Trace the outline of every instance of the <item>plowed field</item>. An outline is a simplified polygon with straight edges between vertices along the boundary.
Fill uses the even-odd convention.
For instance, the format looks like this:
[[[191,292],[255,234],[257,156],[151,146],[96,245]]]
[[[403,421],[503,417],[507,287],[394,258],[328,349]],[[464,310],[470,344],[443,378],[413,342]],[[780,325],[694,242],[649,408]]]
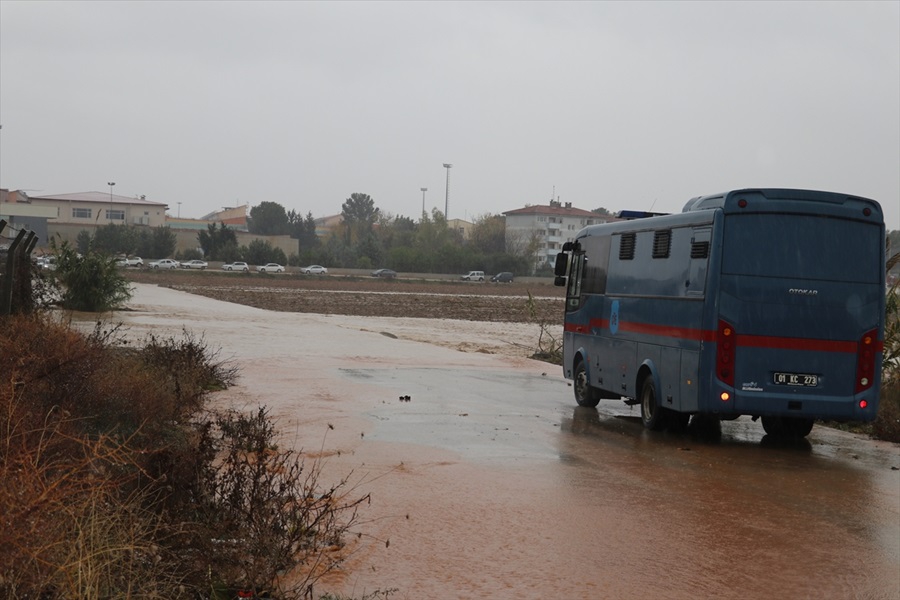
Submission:
[[[383,280],[362,276],[329,275],[325,276],[304,276],[293,274],[264,275],[253,273],[245,274],[214,271],[157,271],[128,269],[125,274],[132,281],[156,284],[225,301],[276,311],[347,315],[453,319],[496,322],[539,323],[561,323],[564,305],[564,291],[548,282],[496,284],[440,280],[398,278],[394,280]]]

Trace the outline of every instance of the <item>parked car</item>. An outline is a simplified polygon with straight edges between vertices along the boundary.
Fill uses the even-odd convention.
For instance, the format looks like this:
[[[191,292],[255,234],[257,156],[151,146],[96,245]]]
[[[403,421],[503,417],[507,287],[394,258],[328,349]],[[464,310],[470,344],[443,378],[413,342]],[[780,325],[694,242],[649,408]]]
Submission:
[[[302,267],[300,270],[301,273],[306,274],[327,274],[327,268],[319,265],[311,265],[306,267]]]
[[[284,272],[285,268],[279,264],[275,263],[268,263],[265,265],[260,266],[256,269],[261,273],[279,273]]]
[[[128,267],[142,267],[144,263],[140,257],[119,257],[116,262],[117,266]]]
[[[170,259],[162,259],[160,260],[152,261],[147,265],[152,269],[175,269],[179,267],[179,263],[174,260]]]
[[[44,270],[56,270],[56,256],[49,256],[45,255],[37,258],[36,263],[38,268]]]
[[[179,265],[183,268],[190,269],[198,269],[202,270],[207,269],[208,263],[202,260],[195,259],[185,262],[183,262]]]
[[[468,281],[478,281],[483,282],[485,278],[484,271],[471,271],[465,275],[461,276],[461,280]]]
[[[371,275],[374,277],[383,278],[394,279],[397,275],[396,271],[389,269],[383,268],[372,272]]]
[[[249,265],[245,262],[235,262],[223,264],[222,269],[228,271],[236,271],[249,272]]]
[[[514,278],[513,273],[509,272],[500,272],[491,277],[491,282],[504,283],[511,283]]]

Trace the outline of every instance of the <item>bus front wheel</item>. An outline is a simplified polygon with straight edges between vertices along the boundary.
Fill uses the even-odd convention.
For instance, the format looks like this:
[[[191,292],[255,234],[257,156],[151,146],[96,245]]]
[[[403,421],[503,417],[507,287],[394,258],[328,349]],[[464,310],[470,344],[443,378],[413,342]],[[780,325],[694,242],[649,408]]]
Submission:
[[[641,390],[641,418],[644,426],[648,429],[658,431],[664,428],[665,424],[665,409],[659,404],[658,395],[652,377],[647,376],[644,381]]]
[[[574,393],[577,404],[584,407],[596,407],[600,399],[600,394],[598,390],[590,385],[583,360],[579,360],[575,367],[574,380]]]

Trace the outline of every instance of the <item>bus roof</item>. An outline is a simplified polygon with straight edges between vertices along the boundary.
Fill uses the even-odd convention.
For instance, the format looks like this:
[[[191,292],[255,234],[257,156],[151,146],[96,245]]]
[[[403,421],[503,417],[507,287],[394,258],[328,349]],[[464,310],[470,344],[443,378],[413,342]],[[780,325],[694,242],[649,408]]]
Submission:
[[[587,226],[577,233],[575,238],[624,231],[636,231],[656,228],[701,225],[712,222],[717,208],[726,214],[771,212],[808,214],[812,211],[819,215],[855,219],[883,225],[883,214],[880,205],[874,200],[846,194],[811,190],[772,188],[746,188],[718,194],[695,197],[686,203],[681,213],[668,214],[662,213],[641,213],[636,210],[625,216],[625,220]]]
[[[816,210],[819,214],[832,214],[836,216],[869,220],[873,222],[883,222],[883,215],[881,207],[876,201],[853,195],[821,191],[797,189],[767,188],[748,188],[723,193],[692,198],[685,205],[682,212],[689,212],[721,208],[725,213],[748,212],[758,212],[753,209],[758,207],[760,212],[771,212],[775,209],[779,212],[806,212],[810,210],[809,202],[815,202],[819,204]]]

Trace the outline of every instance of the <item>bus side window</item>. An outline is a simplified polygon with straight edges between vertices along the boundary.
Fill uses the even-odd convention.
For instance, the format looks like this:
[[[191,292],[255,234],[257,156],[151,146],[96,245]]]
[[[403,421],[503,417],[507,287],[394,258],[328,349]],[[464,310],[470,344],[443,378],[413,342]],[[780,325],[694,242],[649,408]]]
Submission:
[[[585,257],[585,264],[583,268],[583,294],[605,294],[607,286],[608,268],[611,240],[611,236],[590,236],[582,240],[582,246]]]
[[[705,286],[709,256],[711,232],[710,228],[694,229],[691,240],[690,253],[690,265],[688,279],[686,283],[686,295],[693,296],[703,296],[705,291]]]

